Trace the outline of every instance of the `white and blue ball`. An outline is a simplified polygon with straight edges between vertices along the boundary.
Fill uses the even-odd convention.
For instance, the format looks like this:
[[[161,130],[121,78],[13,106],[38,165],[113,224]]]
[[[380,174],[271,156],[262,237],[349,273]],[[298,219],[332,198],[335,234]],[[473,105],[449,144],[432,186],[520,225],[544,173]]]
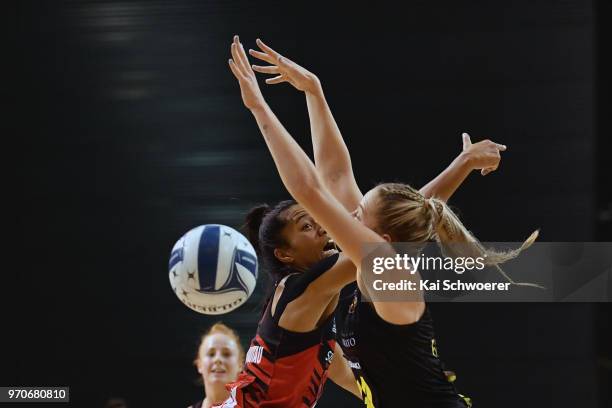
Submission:
[[[258,270],[258,264],[256,254],[252,245],[242,234],[230,227],[216,224],[207,224],[192,229],[177,241],[172,250],[169,263],[169,275],[171,286],[178,298],[187,306],[197,312],[210,315],[216,315],[231,312],[246,302],[255,289]]]

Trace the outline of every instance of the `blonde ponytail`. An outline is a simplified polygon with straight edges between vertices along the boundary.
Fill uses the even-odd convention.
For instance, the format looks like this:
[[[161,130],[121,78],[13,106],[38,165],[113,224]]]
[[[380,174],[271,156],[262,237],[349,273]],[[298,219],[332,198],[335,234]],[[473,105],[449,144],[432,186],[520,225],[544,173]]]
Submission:
[[[521,252],[531,246],[538,236],[538,230],[534,231],[523,243],[519,248],[506,251],[499,251],[486,248],[469,232],[451,209],[441,200],[434,198],[427,199],[417,190],[406,184],[394,183],[385,183],[377,186],[379,197],[377,216],[378,223],[377,228],[378,232],[390,234],[393,240],[397,242],[410,242],[425,243],[433,239],[438,243],[443,255],[454,258],[463,257],[484,257],[486,265],[495,267],[505,279],[513,285],[544,288],[534,283],[516,282],[510,278],[499,265],[518,256]]]
[[[522,244],[519,248],[506,251],[500,251],[484,247],[466,228],[451,209],[443,201],[433,198],[425,200],[432,210],[434,214],[435,238],[444,256],[448,256],[453,258],[460,257],[483,257],[485,265],[495,267],[506,280],[512,284],[519,286],[526,286],[544,288],[536,284],[524,282],[515,282],[499,265],[512,259],[517,257],[522,251],[530,247],[535,241],[539,234],[538,230],[534,231]]]

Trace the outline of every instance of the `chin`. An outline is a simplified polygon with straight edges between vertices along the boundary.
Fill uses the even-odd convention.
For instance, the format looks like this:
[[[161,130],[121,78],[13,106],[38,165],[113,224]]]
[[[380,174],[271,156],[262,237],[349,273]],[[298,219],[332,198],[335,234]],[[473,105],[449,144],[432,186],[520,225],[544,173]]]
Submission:
[[[213,374],[209,375],[207,379],[209,384],[225,384],[232,381],[229,375],[220,375],[222,376],[216,375],[211,375]]]

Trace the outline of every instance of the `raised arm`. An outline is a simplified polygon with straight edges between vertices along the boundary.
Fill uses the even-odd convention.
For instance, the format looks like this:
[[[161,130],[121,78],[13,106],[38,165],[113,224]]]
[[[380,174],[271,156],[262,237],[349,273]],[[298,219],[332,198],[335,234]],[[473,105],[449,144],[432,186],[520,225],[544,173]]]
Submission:
[[[270,64],[266,66],[253,65],[252,68],[257,72],[276,75],[275,77],[266,79],[267,84],[277,84],[286,82],[305,93],[309,115],[316,169],[324,185],[348,211],[353,211],[363,197],[354,176],[349,152],[327,102],[320,81],[317,76],[279,53],[258,39],[257,44],[262,51],[248,50],[252,56]],[[433,197],[447,201],[466,178],[472,170],[480,169],[483,176],[496,169],[500,160],[499,151],[505,150],[505,146],[486,140],[472,145],[469,135],[463,133],[463,150],[449,166],[420,190],[426,198]]]
[[[354,219],[327,190],[320,179],[312,162],[283,126],[265,101],[257,83],[255,75],[248,61],[241,44],[236,36],[231,46],[232,58],[229,62],[230,68],[240,84],[241,94],[245,105],[252,113],[257,123],[275,163],[282,181],[289,192],[298,202],[304,206],[306,211],[336,239],[340,241],[340,236],[345,237],[346,245],[339,243],[349,258],[358,266],[361,259],[360,242],[385,242],[378,235]],[[349,232],[343,232],[341,226],[356,229],[360,232],[356,237]]]
[[[269,66],[252,65],[255,71],[268,74],[276,74],[277,76],[266,80],[267,84],[289,83],[297,89],[305,93],[309,116],[316,170],[320,177],[323,184],[350,213],[355,210],[363,196],[356,182],[353,171],[349,152],[326,100],[320,81],[317,76],[274,50],[258,39],[257,44],[263,52],[249,50],[250,55],[270,64]]]
[[[324,187],[311,161],[285,129],[266,103],[259,89],[256,77],[236,36],[231,47],[233,59],[229,61],[230,67],[239,83],[244,104],[252,113],[271,153],[284,185],[293,197],[336,241],[346,255],[357,268],[357,281],[363,291],[367,292],[367,288],[363,287],[364,280],[360,278],[360,267],[363,256],[362,243],[375,243],[382,244],[382,255],[392,257],[395,253],[382,237],[359,222]],[[424,308],[422,299],[416,302],[404,302],[400,310],[394,310],[393,318],[388,322],[402,324],[417,321]],[[375,309],[379,312],[379,307],[399,309],[390,302],[374,302]],[[416,286],[420,278],[419,273],[406,275],[406,280],[413,281]]]
[[[498,168],[501,157],[499,151],[506,151],[506,146],[487,140],[472,144],[470,137],[467,133],[463,133],[463,150],[445,170],[419,190],[426,198],[434,197],[444,201],[447,201],[473,170],[480,170],[483,177]]]
[[[348,211],[354,211],[357,207],[363,196],[356,182],[349,152],[325,98],[321,84],[317,80],[317,87],[311,92],[306,92],[306,98],[309,115],[312,141],[316,167],[323,180],[324,184],[334,195]]]

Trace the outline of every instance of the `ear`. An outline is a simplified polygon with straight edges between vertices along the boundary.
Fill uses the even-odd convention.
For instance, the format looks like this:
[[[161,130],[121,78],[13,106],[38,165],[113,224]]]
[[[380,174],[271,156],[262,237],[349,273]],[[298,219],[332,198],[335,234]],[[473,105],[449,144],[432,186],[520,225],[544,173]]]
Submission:
[[[283,263],[288,264],[290,264],[294,262],[294,257],[292,257],[289,251],[278,248],[274,248],[274,256]]]
[[[392,239],[389,234],[382,234],[381,237],[387,242],[392,242]]]
[[[195,363],[198,373],[203,374],[203,370],[201,360],[198,355],[198,358]]]

